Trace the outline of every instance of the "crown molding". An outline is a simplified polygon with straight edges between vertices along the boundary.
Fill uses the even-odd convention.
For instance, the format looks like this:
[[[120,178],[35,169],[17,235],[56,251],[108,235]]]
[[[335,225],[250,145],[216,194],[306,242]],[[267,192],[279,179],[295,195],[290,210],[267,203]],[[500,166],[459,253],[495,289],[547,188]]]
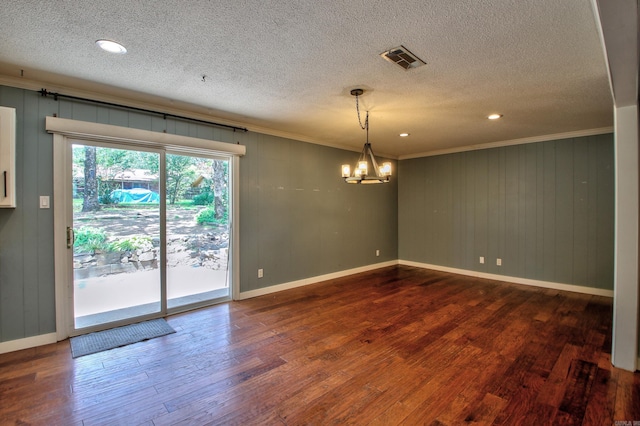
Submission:
[[[556,140],[566,139],[604,134],[613,133],[614,127],[604,127],[602,128],[590,129],[539,136],[510,140],[470,145],[447,149],[435,150],[401,156],[397,159],[402,160],[442,155],[447,154],[464,152],[476,150],[481,150],[508,146],[526,144]]]

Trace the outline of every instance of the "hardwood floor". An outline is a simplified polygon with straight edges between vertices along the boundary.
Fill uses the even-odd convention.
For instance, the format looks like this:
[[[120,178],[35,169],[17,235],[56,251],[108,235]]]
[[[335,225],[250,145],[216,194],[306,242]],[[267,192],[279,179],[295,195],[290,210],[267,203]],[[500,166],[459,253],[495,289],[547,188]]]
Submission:
[[[342,423],[381,425],[410,424],[456,425],[466,424],[527,425],[557,424],[612,425],[616,421],[640,421],[640,375],[610,367],[612,301],[608,298],[515,285],[402,266],[396,266],[239,302],[224,304],[167,318],[178,333],[72,360],[68,341],[0,356],[0,424],[83,425],[100,424],[153,425],[186,424],[249,424],[318,425]]]

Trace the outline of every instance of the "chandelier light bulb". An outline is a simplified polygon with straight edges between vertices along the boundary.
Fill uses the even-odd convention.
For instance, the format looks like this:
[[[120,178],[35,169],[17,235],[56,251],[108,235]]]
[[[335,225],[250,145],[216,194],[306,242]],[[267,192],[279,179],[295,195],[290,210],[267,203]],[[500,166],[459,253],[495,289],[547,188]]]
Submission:
[[[389,162],[384,162],[380,168],[380,175],[384,177],[390,176],[391,174],[391,163]]]

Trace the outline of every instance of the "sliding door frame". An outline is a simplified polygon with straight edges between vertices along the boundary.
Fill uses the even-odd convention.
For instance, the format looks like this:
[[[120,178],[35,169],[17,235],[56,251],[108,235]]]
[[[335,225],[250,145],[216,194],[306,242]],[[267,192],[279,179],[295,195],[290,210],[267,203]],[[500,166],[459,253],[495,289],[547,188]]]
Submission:
[[[63,340],[74,334],[75,328],[72,305],[73,301],[73,271],[67,244],[68,204],[72,198],[70,181],[68,175],[71,165],[71,147],[74,141],[81,143],[105,143],[140,149],[148,149],[161,151],[161,180],[164,176],[165,153],[212,156],[226,158],[229,162],[229,179],[231,183],[229,190],[229,205],[231,210],[230,227],[229,277],[231,282],[229,298],[237,299],[239,295],[240,272],[239,265],[239,157],[245,154],[246,146],[183,136],[137,129],[51,117],[46,117],[46,130],[53,134],[53,172],[54,226],[54,269],[56,308],[56,328],[57,340]],[[167,315],[166,296],[166,288],[162,289],[161,312],[150,316],[158,317]],[[166,263],[166,251],[161,258]],[[161,220],[165,210],[161,208]],[[161,278],[166,282],[166,276]]]

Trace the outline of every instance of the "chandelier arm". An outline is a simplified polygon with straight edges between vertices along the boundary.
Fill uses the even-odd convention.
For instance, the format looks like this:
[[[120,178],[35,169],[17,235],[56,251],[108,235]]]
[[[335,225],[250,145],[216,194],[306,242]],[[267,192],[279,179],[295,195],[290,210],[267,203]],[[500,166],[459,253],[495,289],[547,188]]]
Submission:
[[[358,161],[366,161],[367,153],[367,144],[365,143],[358,159]]]
[[[379,167],[372,149],[371,144],[367,142],[368,151],[372,164],[373,167],[375,171],[375,175],[380,178],[381,177]]]

